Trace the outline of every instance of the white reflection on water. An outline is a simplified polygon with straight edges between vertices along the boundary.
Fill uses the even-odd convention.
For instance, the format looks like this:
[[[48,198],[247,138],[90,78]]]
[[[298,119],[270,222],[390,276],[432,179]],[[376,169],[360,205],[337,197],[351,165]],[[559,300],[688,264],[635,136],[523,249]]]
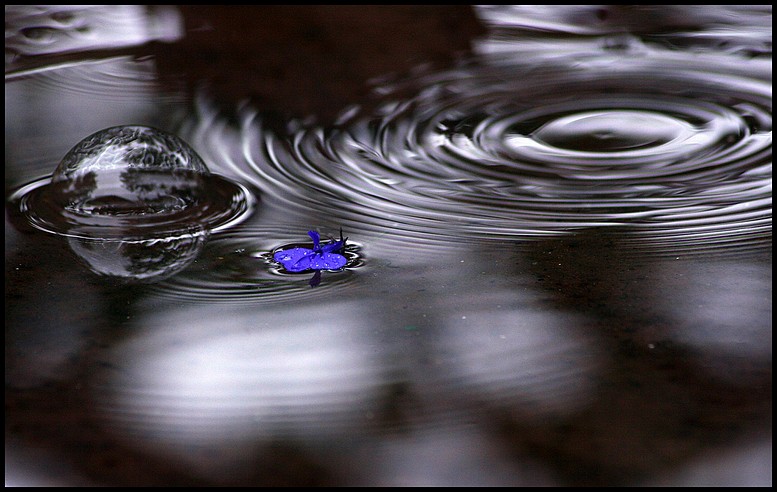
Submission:
[[[366,483],[376,486],[532,486],[554,486],[559,484],[550,470],[527,456],[515,461],[513,455],[477,428],[456,426],[455,428],[446,427],[425,429],[410,435],[390,436],[373,449],[363,450],[360,465]]]
[[[605,356],[583,333],[586,317],[526,307],[537,301],[537,294],[514,286],[515,279],[494,274],[503,266],[467,258],[460,253],[440,261],[456,268],[386,269],[381,276],[369,276],[359,291],[335,292],[341,300],[318,296],[306,305],[300,301],[283,305],[219,303],[167,311],[154,308],[136,317],[140,330],[110,351],[107,370],[92,385],[105,430],[125,443],[183,466],[196,465],[197,475],[219,481],[246,460],[274,442],[294,442],[324,461],[334,460],[351,476],[348,483],[417,484],[474,484],[554,483],[549,470],[529,459],[512,464],[509,451],[491,437],[486,412],[506,407],[531,419],[563,418],[591,406]],[[387,286],[401,286],[403,295],[380,292]],[[461,428],[462,418],[474,424]],[[168,301],[151,305],[171,306]],[[464,275],[470,282],[456,281]]]
[[[771,439],[756,439],[752,441],[747,440],[736,444],[733,448],[709,452],[687,464],[675,473],[649,480],[639,486],[708,487],[761,487],[766,485],[765,477],[769,477],[768,483],[771,483],[773,456]]]
[[[668,326],[668,332],[674,341],[692,348],[698,363],[717,378],[742,384],[753,375],[746,373],[753,367],[759,368],[770,367],[772,352],[772,272],[759,265],[745,262],[727,262],[687,263],[679,261],[670,267],[664,263],[663,270],[665,292],[674,294],[658,296],[656,309],[674,320]]]
[[[478,397],[493,403],[508,405],[523,410],[529,419],[576,412],[590,404],[596,396],[596,381],[599,374],[603,354],[591,340],[586,340],[581,334],[584,321],[583,317],[548,311],[516,310],[488,310],[468,311],[466,316],[452,315],[447,317],[442,334],[442,343],[451,359],[448,367],[451,377]]]
[[[705,5],[702,9],[695,5],[501,5],[474,6],[475,12],[492,31],[491,36],[477,41],[476,48],[481,54],[494,54],[503,51],[525,51],[535,56],[539,53],[551,57],[565,51],[595,51],[601,48],[616,48],[631,47],[644,42],[671,49],[726,52],[730,54],[771,55],[772,33],[772,10],[770,5]]]
[[[216,446],[226,443],[233,449],[275,437],[311,440],[357,432],[373,408],[375,395],[383,381],[380,373],[385,370],[372,355],[376,350],[368,339],[369,325],[354,306],[335,303],[310,309],[301,308],[290,311],[219,310],[208,307],[149,316],[143,323],[143,329],[125,343],[117,345],[110,362],[119,370],[97,387],[97,395],[110,431],[143,448],[153,447],[157,452],[174,455],[184,461],[188,445]]]
[[[153,40],[173,42],[183,36],[183,19],[176,9],[169,7],[151,9],[147,6],[132,5],[78,6],[56,5],[49,6],[19,5],[5,7],[5,30],[6,66],[18,61],[19,57],[116,48],[140,45]]]

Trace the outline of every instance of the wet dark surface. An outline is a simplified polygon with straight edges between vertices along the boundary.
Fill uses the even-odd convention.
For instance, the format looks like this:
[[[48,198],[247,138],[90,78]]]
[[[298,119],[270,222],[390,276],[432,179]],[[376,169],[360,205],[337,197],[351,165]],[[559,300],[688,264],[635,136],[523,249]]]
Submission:
[[[6,7],[6,485],[771,485],[771,7],[532,7],[60,7]],[[343,270],[290,272],[272,260],[274,250],[308,246],[309,229],[336,239],[341,228],[349,238]],[[72,147],[101,129],[127,125],[150,127],[161,148],[131,137],[126,148],[95,137],[99,157],[54,170]]]

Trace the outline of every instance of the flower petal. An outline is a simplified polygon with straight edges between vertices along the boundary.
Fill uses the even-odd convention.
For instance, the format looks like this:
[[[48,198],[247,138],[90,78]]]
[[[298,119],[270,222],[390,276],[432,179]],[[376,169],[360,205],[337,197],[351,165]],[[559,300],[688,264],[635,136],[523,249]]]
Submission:
[[[321,252],[325,254],[328,253],[337,253],[341,252],[344,248],[344,241],[338,241],[326,244],[321,246]]]
[[[277,262],[281,263],[286,270],[293,272],[299,272],[307,270],[311,268],[311,258],[318,256],[312,249],[299,247],[276,252],[273,257]]]
[[[342,255],[334,253],[324,253],[322,254],[316,254],[310,257],[309,268],[316,270],[337,270],[343,267],[347,264],[347,258]]]
[[[313,242],[313,250],[318,250],[319,248],[320,236],[318,232],[313,230],[308,231],[308,235],[312,238]]]

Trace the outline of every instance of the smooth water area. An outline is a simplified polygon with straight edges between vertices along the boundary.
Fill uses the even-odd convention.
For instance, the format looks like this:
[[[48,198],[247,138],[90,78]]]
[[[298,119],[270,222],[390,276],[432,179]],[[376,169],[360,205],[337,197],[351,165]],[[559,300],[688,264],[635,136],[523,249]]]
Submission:
[[[766,485],[771,483],[771,7],[586,6],[211,8],[125,7],[6,7],[6,483],[21,485]],[[290,271],[274,259],[274,252],[312,247],[311,229],[331,244],[344,235],[343,268]]]

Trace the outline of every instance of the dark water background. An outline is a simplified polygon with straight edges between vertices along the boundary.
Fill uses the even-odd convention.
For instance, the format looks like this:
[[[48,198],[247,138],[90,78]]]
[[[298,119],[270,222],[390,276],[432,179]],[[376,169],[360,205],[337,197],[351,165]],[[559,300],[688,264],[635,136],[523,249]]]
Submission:
[[[429,7],[6,7],[6,485],[771,485],[771,8],[731,6]],[[118,125],[146,125],[187,141],[209,169],[141,170],[125,175],[80,173],[80,159],[55,170],[67,152],[88,135]],[[311,283],[312,273],[290,274],[272,261],[272,250],[304,242],[310,228],[335,237],[341,228],[350,239],[347,267]],[[161,155],[185,148],[160,136]],[[78,214],[62,205],[77,194]]]

